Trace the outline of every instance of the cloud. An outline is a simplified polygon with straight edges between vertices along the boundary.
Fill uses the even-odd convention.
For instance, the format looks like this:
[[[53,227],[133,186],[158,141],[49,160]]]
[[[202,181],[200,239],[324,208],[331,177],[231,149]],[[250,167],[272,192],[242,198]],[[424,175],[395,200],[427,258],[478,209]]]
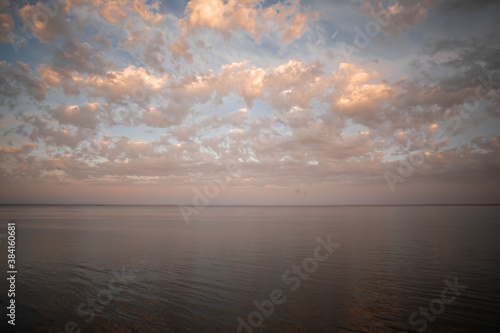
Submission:
[[[465,13],[478,10],[482,10],[492,5],[497,3],[496,0],[478,0],[474,1],[462,0],[456,0],[452,1],[441,1],[437,7],[442,13],[465,12]]]
[[[129,100],[138,104],[143,105],[153,96],[159,93],[165,88],[169,78],[167,74],[160,76],[156,76],[146,69],[141,67],[137,68],[131,65],[121,70],[113,70],[109,71],[103,76],[89,76],[84,82],[87,87],[92,88],[88,95],[98,97],[103,97],[107,102],[118,103]]]
[[[142,52],[142,59],[145,65],[149,66],[155,70],[160,73],[167,73],[163,65],[165,58],[164,56],[165,52],[166,40],[164,32],[158,32],[154,37],[149,39],[144,48]]]
[[[379,0],[357,0],[362,3],[361,13],[377,21],[380,26],[382,31],[391,36],[396,37],[401,34],[406,34],[412,27],[416,26],[426,19],[432,7],[435,6],[438,0],[401,1],[392,1],[388,2]]]
[[[10,39],[8,35],[13,25],[13,21],[12,16],[8,13],[0,13],[0,42],[10,42]]]
[[[370,113],[380,111],[382,106],[393,97],[395,89],[383,83],[377,83],[367,84],[381,75],[376,71],[369,73],[353,64],[341,63],[337,72],[333,72],[334,84],[336,89],[333,97],[335,101],[332,105],[332,110],[338,112],[354,115],[365,113]]]
[[[0,105],[6,105],[12,108],[15,106],[15,101],[26,94],[28,98],[30,98],[36,101],[40,101],[44,99],[48,88],[45,85],[40,79],[31,76],[26,67],[21,63],[20,65],[21,71],[14,69],[11,64],[9,64],[4,61],[0,61]]]
[[[319,13],[301,13],[298,0],[292,2],[286,3],[279,2],[272,6],[268,7],[262,15],[264,19],[279,25],[282,38],[282,43],[286,44],[292,41],[292,40],[301,38],[305,31],[308,22],[315,20],[319,17]]]
[[[384,172],[398,168],[398,162],[413,152],[423,152],[426,161],[405,184],[486,182],[498,182],[499,137],[496,130],[500,101],[496,92],[497,77],[487,75],[499,67],[499,40],[493,31],[496,5],[489,1],[380,1],[312,2],[288,1],[228,0],[190,0],[185,7],[158,2],[131,0],[92,1],[72,0],[44,19],[44,3],[36,1],[1,9],[0,18],[0,37],[6,43],[6,35],[20,24],[31,25],[39,40],[32,40],[16,54],[7,52],[0,62],[0,103],[5,113],[0,118],[0,180],[12,185],[25,184],[27,189],[44,184],[72,185],[84,183],[87,189],[132,188],[165,185],[161,188],[204,184],[228,161],[237,161],[242,171],[232,180],[230,190],[281,189],[308,189],[308,198],[315,196],[309,186],[326,191],[384,186]],[[383,38],[356,55],[351,63],[337,56],[335,49],[355,23],[375,19],[377,12],[382,31],[395,39]],[[444,133],[450,127],[443,115],[455,115],[470,96],[474,96],[480,74],[495,88],[482,87],[479,108],[463,119],[459,129]],[[447,18],[446,8],[458,16]],[[479,16],[485,20],[470,23]],[[439,28],[449,26],[446,33]]]
[[[300,12],[298,0],[288,3],[281,3],[279,2],[264,9],[261,0],[242,0],[244,1],[232,0],[227,1],[219,0],[191,0],[186,7],[186,18],[178,21],[184,38],[196,32],[202,28],[207,28],[221,33],[226,39],[230,38],[232,32],[243,31],[251,35],[258,41],[263,34],[269,32],[271,24],[276,24],[280,27],[280,31],[282,35],[282,42],[286,44],[292,40],[300,38],[303,34],[307,23],[318,16],[315,14],[305,14]]]
[[[42,1],[24,5],[16,12],[23,24],[21,31],[16,33],[18,39],[25,42],[34,36],[44,43],[53,43],[57,36],[62,36],[65,41],[72,42],[76,35],[90,25],[100,28],[105,24],[119,26],[122,31],[130,35],[124,39],[129,39],[128,47],[132,45],[133,35],[141,30],[134,26],[142,27],[157,26],[163,22],[164,16],[159,13],[159,5],[156,1],[151,3],[140,0],[121,0],[97,1],[73,0],[60,3],[56,1],[47,4]],[[109,42],[100,35],[96,40],[109,48]],[[0,17],[4,26],[9,25],[9,17]]]
[[[80,94],[80,89],[82,88],[83,78],[76,75],[70,71],[52,67],[48,65],[42,65],[37,68],[41,82],[44,84],[45,89],[56,88],[60,87],[66,95],[70,95],[77,96]]]
[[[64,17],[69,13],[70,7],[69,2],[65,2],[63,5],[59,5],[59,2],[55,2],[51,5],[47,5],[42,2],[37,2],[33,5],[29,4],[25,5],[19,9],[18,13],[27,31],[43,42],[53,42],[55,37],[60,35],[67,38],[71,35],[73,26]]]
[[[56,50],[53,59],[53,66],[59,70],[62,70],[70,72],[75,72],[79,74],[94,74],[103,75],[108,69],[113,67],[113,62],[105,59],[104,52],[97,50],[87,43],[80,43],[79,38],[74,39],[69,41],[65,41],[60,49]]]
[[[189,105],[179,104],[175,104],[173,103],[165,107],[151,107],[144,110],[142,116],[138,119],[138,123],[142,123],[148,126],[155,127],[163,128],[167,128],[176,125],[180,125],[182,121],[185,117],[189,109]]]
[[[488,35],[466,39],[460,39],[450,38],[446,39],[438,38],[429,38],[423,45],[421,52],[423,56],[421,62],[416,63],[421,66],[428,65],[432,71],[438,71],[451,70],[451,73],[443,73],[446,77],[441,80],[440,85],[449,90],[454,89],[463,89],[477,85],[476,81],[480,75],[486,76],[489,72],[498,70],[500,67],[500,61],[497,55],[500,51],[500,39],[494,34],[486,34]]]
[[[161,23],[163,19],[163,15],[159,13],[159,2],[154,2],[151,4],[146,4],[144,1],[136,0],[132,2],[133,9],[134,8],[136,13],[146,22],[150,24],[157,24]]]
[[[85,5],[90,6],[92,10],[96,11],[100,17],[109,23],[114,24],[120,24],[125,22],[130,16],[130,14],[136,14],[145,22],[149,24],[157,24],[162,22],[163,15],[158,12],[159,6],[157,2],[154,2],[148,5],[145,1],[137,0],[118,0],[96,1],[89,2],[82,0],[76,0],[70,4],[75,7]]]
[[[98,115],[101,110],[98,103],[86,103],[80,107],[75,105],[73,106],[59,106],[52,114],[53,118],[63,125],[72,125],[76,127],[95,129],[99,123]]]
[[[175,44],[170,45],[170,52],[173,58],[179,58],[181,57],[185,59],[185,60],[188,64],[192,64],[194,63],[193,58],[193,54],[189,52],[188,53],[189,47],[184,39],[180,38],[174,43]]]

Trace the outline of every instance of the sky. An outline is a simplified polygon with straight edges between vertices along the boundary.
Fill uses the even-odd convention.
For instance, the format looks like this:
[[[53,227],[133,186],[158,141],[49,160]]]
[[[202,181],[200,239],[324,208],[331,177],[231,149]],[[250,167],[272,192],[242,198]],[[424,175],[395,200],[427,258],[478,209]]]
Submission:
[[[328,0],[190,0],[154,1],[132,0],[96,0],[0,1],[0,203],[195,205],[291,205],[500,203],[500,2],[491,0]]]

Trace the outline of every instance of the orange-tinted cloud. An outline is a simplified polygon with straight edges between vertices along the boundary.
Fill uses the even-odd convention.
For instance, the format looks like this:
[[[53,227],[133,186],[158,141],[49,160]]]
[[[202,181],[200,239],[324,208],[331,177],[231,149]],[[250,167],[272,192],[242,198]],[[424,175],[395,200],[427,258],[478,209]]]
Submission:
[[[301,12],[298,0],[296,0],[290,4],[286,4],[278,3],[263,10],[261,0],[191,0],[186,7],[187,18],[179,20],[179,24],[181,28],[183,36],[186,37],[204,27],[221,33],[225,38],[229,38],[232,32],[243,31],[250,34],[258,41],[263,34],[268,32],[273,24],[277,24],[282,35],[282,42],[287,43],[294,39],[298,39],[303,35],[307,23],[311,20],[318,18],[316,14],[309,15]]]

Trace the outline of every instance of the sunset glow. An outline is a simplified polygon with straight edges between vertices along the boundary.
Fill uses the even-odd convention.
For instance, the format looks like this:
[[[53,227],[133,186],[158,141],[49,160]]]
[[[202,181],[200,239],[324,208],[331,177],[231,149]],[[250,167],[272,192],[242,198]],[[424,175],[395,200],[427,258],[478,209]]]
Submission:
[[[500,7],[495,1],[378,1],[361,0],[323,1],[229,0],[153,1],[131,0],[85,1],[78,0],[45,2],[0,0],[0,151],[1,203],[163,204],[167,205],[192,204],[197,187],[202,193],[231,162],[238,166],[228,183],[210,198],[210,205],[231,204],[298,204],[317,205],[344,204],[497,203],[500,197],[500,76],[498,22]]]

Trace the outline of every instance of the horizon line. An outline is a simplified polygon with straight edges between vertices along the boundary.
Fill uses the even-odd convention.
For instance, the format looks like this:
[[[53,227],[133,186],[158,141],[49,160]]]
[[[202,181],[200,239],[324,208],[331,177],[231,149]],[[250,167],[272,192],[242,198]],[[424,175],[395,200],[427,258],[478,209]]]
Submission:
[[[500,203],[423,203],[421,204],[327,204],[323,205],[291,204],[277,204],[273,205],[269,204],[232,204],[210,205],[205,205],[205,207],[324,207],[347,206],[498,206]],[[105,204],[83,203],[0,203],[0,206],[132,206],[155,207],[171,207],[180,206],[185,207],[192,206],[194,205],[180,204]]]

